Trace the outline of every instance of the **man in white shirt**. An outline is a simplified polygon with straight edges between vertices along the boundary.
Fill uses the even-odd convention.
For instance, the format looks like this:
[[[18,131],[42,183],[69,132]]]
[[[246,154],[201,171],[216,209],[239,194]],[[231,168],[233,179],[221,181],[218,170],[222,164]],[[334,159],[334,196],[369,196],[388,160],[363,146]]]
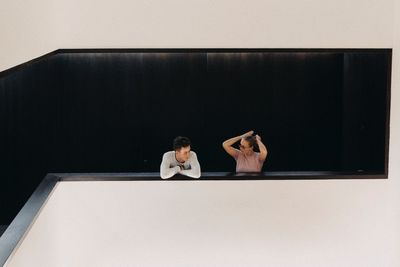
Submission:
[[[162,179],[167,179],[173,176],[178,173],[193,178],[199,178],[201,174],[200,165],[198,161],[197,156],[195,152],[191,151],[191,141],[186,137],[179,136],[174,139],[173,143],[173,147],[174,151],[171,151],[164,153],[161,164],[160,169],[160,175]]]

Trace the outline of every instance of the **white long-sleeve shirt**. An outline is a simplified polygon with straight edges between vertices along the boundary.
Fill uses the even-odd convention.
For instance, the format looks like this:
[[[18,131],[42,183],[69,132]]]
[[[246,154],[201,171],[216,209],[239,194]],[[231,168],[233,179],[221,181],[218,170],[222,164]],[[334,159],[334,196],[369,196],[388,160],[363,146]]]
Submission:
[[[178,173],[193,178],[198,178],[201,176],[201,172],[200,165],[198,161],[196,153],[191,150],[188,160],[183,163],[177,162],[175,155],[175,151],[170,151],[165,153],[164,153],[161,164],[160,169],[160,175],[162,179],[167,179],[173,176]],[[180,166],[184,166],[182,171]]]

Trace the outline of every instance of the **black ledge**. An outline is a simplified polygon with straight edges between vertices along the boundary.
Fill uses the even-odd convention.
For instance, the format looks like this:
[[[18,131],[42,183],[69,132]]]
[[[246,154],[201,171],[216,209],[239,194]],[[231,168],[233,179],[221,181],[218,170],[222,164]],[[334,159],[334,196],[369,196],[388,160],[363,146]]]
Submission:
[[[57,176],[49,174],[43,180],[26,203],[0,238],[0,266],[4,266],[11,255],[28,230],[38,214],[40,210],[55,186],[60,179]]]
[[[231,52],[235,53],[250,52],[274,52],[278,53],[285,52],[304,52],[311,53],[330,52],[334,53],[353,52],[359,52],[378,53],[383,51],[392,53],[393,48],[387,47],[363,48],[215,48],[211,47],[205,48],[163,48],[158,48],[79,48],[75,49],[63,48],[57,49],[48,53],[23,63],[0,72],[0,78],[15,72],[31,64],[57,55],[71,53],[77,54],[82,53],[194,53],[198,52],[203,53],[226,53]]]
[[[388,175],[380,172],[366,172],[362,171],[356,172],[345,172],[323,171],[306,171],[286,172],[282,171],[280,172],[243,173],[227,172],[203,172],[201,177],[197,179],[192,178],[178,174],[173,177],[168,179],[164,179],[164,181],[170,181],[185,180],[189,181],[198,180],[224,180],[228,181],[239,180],[314,180],[337,179],[386,179]],[[60,181],[158,181],[162,180],[158,172],[143,172],[139,173],[53,173],[52,175],[57,176]]]
[[[161,179],[159,173],[150,172],[144,173],[53,173],[46,176],[20,211],[7,229],[0,238],[0,266],[4,265],[12,254],[15,249],[22,240],[25,234],[33,223],[47,199],[58,182],[91,181],[162,181],[166,182],[173,181],[241,181],[264,180],[310,180],[333,179],[349,180],[352,179],[382,179],[387,178],[387,174],[368,172],[338,172],[316,171],[308,172],[275,172],[253,173],[214,172],[204,172],[199,179],[195,179],[180,175],[177,175],[169,179]]]

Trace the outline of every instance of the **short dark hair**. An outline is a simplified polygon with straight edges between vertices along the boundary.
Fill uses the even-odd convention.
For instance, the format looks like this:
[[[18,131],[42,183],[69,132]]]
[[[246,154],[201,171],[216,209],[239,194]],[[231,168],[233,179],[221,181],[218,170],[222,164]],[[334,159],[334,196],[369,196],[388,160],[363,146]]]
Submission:
[[[180,150],[183,147],[187,147],[191,145],[191,141],[186,137],[179,136],[175,138],[173,142],[173,148],[176,152],[176,150]]]

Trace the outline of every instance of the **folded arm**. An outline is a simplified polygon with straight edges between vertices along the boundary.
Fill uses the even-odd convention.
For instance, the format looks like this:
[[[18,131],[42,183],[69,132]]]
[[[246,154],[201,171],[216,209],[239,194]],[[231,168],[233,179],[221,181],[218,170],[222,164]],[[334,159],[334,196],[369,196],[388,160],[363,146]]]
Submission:
[[[200,166],[196,153],[192,151],[191,153],[190,160],[189,158],[191,169],[185,170],[180,170],[179,173],[183,175],[188,176],[192,178],[199,178],[201,175],[201,170]]]
[[[223,142],[222,146],[227,153],[233,157],[236,157],[238,150],[232,146],[243,138],[247,136],[251,136],[252,135],[254,131],[250,131],[246,133],[243,133],[245,134],[239,136],[233,137]]]
[[[176,174],[180,171],[180,166],[170,167],[170,161],[167,154],[164,154],[160,168],[160,176],[162,179],[166,179],[170,178]]]
[[[268,153],[266,146],[262,143],[261,138],[259,135],[256,135],[256,138],[257,142],[260,152],[260,153],[259,157],[260,161],[265,161],[266,158]]]

